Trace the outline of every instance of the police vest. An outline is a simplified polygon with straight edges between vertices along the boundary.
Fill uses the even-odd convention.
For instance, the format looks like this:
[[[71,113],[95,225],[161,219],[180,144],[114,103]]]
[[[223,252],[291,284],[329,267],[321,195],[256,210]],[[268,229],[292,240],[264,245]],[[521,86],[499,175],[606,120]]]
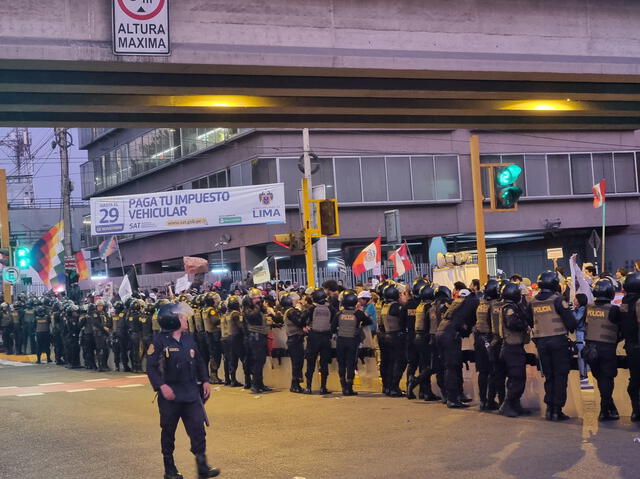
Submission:
[[[533,312],[533,321],[534,325],[533,332],[533,337],[536,338],[548,337],[560,335],[566,335],[568,332],[560,316],[555,309],[555,301],[558,295],[553,295],[545,300],[534,299],[531,303],[531,307]]]
[[[116,313],[112,318],[112,332],[117,333],[119,333],[119,328],[121,327],[120,322],[123,317],[124,317],[124,313]]]
[[[202,312],[203,320],[204,324],[204,328],[207,333],[212,333],[220,331],[220,319],[216,311],[213,307],[206,307]]]
[[[500,335],[506,345],[522,345],[529,342],[529,336],[527,330],[521,331],[516,331],[508,328],[506,325],[507,316],[519,314],[509,305],[505,305],[499,310],[500,324]]]
[[[240,332],[238,325],[238,322],[240,314],[239,312],[235,310],[225,314],[221,318],[220,323],[221,337],[224,338],[235,336]]]
[[[416,335],[421,336],[427,334],[429,330],[429,323],[427,315],[428,315],[431,306],[431,302],[422,302],[416,307],[415,320],[415,329]]]
[[[195,315],[196,314],[192,315],[188,318],[188,326],[189,332],[193,334],[194,333],[196,332],[195,319]]]
[[[330,332],[331,328],[331,312],[329,306],[325,304],[316,305],[313,311],[311,327],[314,332],[318,332],[325,333]]]
[[[376,320],[379,328],[382,324],[382,310],[383,304],[382,300],[379,299],[375,304],[374,306],[376,314]]]
[[[161,331],[161,329],[158,322],[158,312],[156,309],[153,314],[151,320],[152,330],[153,332],[157,332]]]
[[[625,303],[623,297],[623,303],[619,306],[620,310],[631,322],[635,322],[637,326],[637,336],[634,344],[640,343],[640,300],[637,300],[632,303]],[[630,343],[633,338],[625,338],[625,341]]]
[[[445,312],[444,311],[443,318],[441,319],[448,320],[452,320],[454,314],[456,310],[457,309],[461,306],[464,301],[464,298],[456,298],[449,306]]]
[[[48,318],[46,317],[38,316],[36,319],[36,332],[49,332],[50,330],[50,323]]]
[[[491,325],[490,323],[491,330],[494,334],[498,334],[500,330],[500,320],[501,310],[503,303],[499,300],[492,300],[491,303],[490,315],[490,319]]]
[[[338,337],[349,338],[356,338],[358,330],[357,319],[355,314],[355,310],[351,309],[346,309],[338,312]]]
[[[1,323],[2,327],[5,327],[12,323],[12,318],[10,313],[2,313]]]
[[[131,330],[131,332],[137,333],[141,331],[141,324],[139,315],[135,314],[128,317],[128,321],[129,327]]]
[[[597,304],[590,304],[586,306],[585,320],[586,324],[585,339],[589,341],[598,341],[608,343],[616,344],[618,336],[618,326],[608,320],[612,306],[611,304],[595,305]]]
[[[381,314],[382,318],[382,323],[384,327],[385,332],[388,333],[399,332],[401,328],[400,327],[400,317],[395,315],[390,314],[391,305],[398,304],[397,302],[390,302],[383,305]]]
[[[35,321],[35,311],[32,309],[25,309],[24,312],[24,321],[28,323],[31,323]]]
[[[245,313],[245,321],[247,325],[247,330],[252,333],[257,333],[265,335],[269,334],[268,333],[268,326],[264,315],[259,309],[258,312],[249,312],[247,317]],[[258,321],[248,321],[249,316],[253,319],[258,316],[259,315]]]
[[[194,309],[194,324],[196,332],[200,332],[204,331],[203,310],[199,308],[195,308],[197,309]]]
[[[20,323],[20,319],[19,312],[17,311],[12,311],[11,313],[11,317],[14,324],[15,325],[19,324]]]
[[[416,312],[416,308],[414,300],[409,300],[411,301],[407,303],[406,307],[407,329],[411,331],[415,330]]]
[[[430,334],[435,334],[442,317],[443,303],[439,301],[435,301],[431,306],[429,310],[429,330]]]
[[[303,335],[303,330],[297,325],[290,320],[290,315],[295,315],[297,314],[300,319],[300,314],[295,308],[291,307],[285,311],[284,316],[284,320],[286,331],[287,336],[299,336]]]
[[[476,312],[476,321],[475,328],[476,332],[481,333],[489,333],[492,331],[491,326],[491,319],[492,301],[481,299]]]

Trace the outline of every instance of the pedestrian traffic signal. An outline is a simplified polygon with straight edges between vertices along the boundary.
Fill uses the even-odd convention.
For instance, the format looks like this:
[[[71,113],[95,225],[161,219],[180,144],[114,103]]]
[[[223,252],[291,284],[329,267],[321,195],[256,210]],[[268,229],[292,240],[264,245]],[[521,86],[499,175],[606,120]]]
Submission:
[[[28,269],[31,265],[31,253],[30,248],[26,247],[19,247],[15,249],[15,265],[20,269]]]
[[[494,183],[493,194],[491,200],[492,209],[501,210],[513,210],[517,209],[517,203],[523,192],[521,188],[515,184],[522,173],[522,169],[517,163],[495,168],[494,173]]]
[[[339,236],[338,204],[336,199],[318,200],[318,207],[320,230],[322,236]]]
[[[10,266],[10,248],[0,248],[0,269],[2,269],[7,266]]]

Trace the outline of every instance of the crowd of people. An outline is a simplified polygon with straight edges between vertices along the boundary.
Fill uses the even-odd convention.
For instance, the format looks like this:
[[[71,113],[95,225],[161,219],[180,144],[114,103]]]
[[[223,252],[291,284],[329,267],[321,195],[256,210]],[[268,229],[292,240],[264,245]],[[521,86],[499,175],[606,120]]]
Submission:
[[[80,305],[53,293],[40,297],[19,295],[13,304],[3,303],[0,307],[3,347],[8,354],[36,354],[36,362],[51,361],[52,347],[56,364],[105,372],[112,364],[116,371],[142,372],[155,335],[164,334],[157,313],[165,304],[178,303],[189,306],[188,328],[207,367],[211,383],[249,389],[255,393],[271,391],[262,377],[267,355],[275,359],[291,358],[291,393],[328,394],[329,363],[336,357],[342,395],[356,395],[354,384],[359,359],[370,358],[378,365],[383,395],[441,402],[450,408],[464,408],[471,400],[463,391],[463,362],[474,360],[481,409],[512,417],[530,414],[520,403],[525,387],[527,364],[538,366],[544,378],[546,418],[555,421],[565,420],[568,375],[577,357],[587,364],[597,382],[601,398],[600,420],[615,420],[620,417],[612,396],[618,365],[616,345],[624,339],[630,377],[628,393],[633,411],[631,421],[640,421],[640,346],[638,322],[640,318],[640,273],[634,272],[617,279],[606,274],[592,279],[588,292],[577,293],[570,303],[566,279],[556,271],[543,272],[534,284],[516,275],[507,280],[471,281],[469,285],[457,281],[451,288],[431,283],[427,277],[418,277],[410,284],[383,279],[376,284],[347,289],[335,280],[325,281],[321,288],[301,288],[288,284],[225,288],[211,286],[204,292],[194,290],[167,297],[156,291],[146,295],[138,291],[125,301],[89,296]],[[474,351],[462,350],[462,339],[472,336]],[[533,340],[537,354],[526,352],[525,345]],[[579,330],[578,345],[568,335]],[[242,383],[236,376],[239,366],[244,371]],[[613,304],[617,294],[624,295],[619,305]],[[406,377],[406,391],[401,389],[401,380]],[[319,375],[319,389],[313,381]]]

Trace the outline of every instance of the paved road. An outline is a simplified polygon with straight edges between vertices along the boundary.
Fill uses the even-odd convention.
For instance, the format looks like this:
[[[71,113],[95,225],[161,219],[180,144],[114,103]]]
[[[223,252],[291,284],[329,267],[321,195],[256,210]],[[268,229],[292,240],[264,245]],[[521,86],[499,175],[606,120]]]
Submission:
[[[439,404],[394,399],[366,392],[357,397],[294,395],[284,391],[255,396],[243,390],[220,387],[206,406],[213,425],[208,431],[208,453],[212,463],[222,468],[224,478],[465,478],[638,478],[638,466],[640,429],[626,418],[614,425],[597,425],[592,391],[586,394],[586,419],[562,424],[549,423],[539,418],[509,419],[478,411],[477,406],[463,411],[452,411]],[[82,370],[71,371],[52,365],[18,367],[6,362],[0,374],[0,477],[25,479],[60,478],[70,479],[133,478],[162,478],[157,405],[145,378],[123,373],[94,373]],[[176,460],[186,477],[195,477],[195,469],[183,428],[179,427]]]

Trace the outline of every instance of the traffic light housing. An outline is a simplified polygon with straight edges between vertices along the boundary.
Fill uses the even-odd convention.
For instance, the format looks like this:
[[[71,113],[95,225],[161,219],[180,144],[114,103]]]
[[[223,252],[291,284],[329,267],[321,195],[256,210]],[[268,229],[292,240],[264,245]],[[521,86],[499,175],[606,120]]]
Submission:
[[[11,265],[11,253],[10,248],[0,248],[0,269],[4,269],[3,268]]]
[[[494,168],[493,180],[494,178],[491,200],[491,207],[495,210],[509,210],[513,211],[517,210],[517,203],[520,197],[523,193],[522,188],[515,184],[522,173],[522,168],[516,164],[503,165]]]
[[[339,236],[338,204],[336,199],[318,200],[318,212],[319,216],[320,232],[322,236]]]
[[[17,247],[15,250],[15,266],[21,269],[28,269],[31,265],[31,252],[30,248],[26,247]]]
[[[281,234],[277,234],[273,236],[273,241],[283,247],[289,249],[293,252],[300,252],[305,250],[304,234],[300,232],[290,232],[292,233]]]

